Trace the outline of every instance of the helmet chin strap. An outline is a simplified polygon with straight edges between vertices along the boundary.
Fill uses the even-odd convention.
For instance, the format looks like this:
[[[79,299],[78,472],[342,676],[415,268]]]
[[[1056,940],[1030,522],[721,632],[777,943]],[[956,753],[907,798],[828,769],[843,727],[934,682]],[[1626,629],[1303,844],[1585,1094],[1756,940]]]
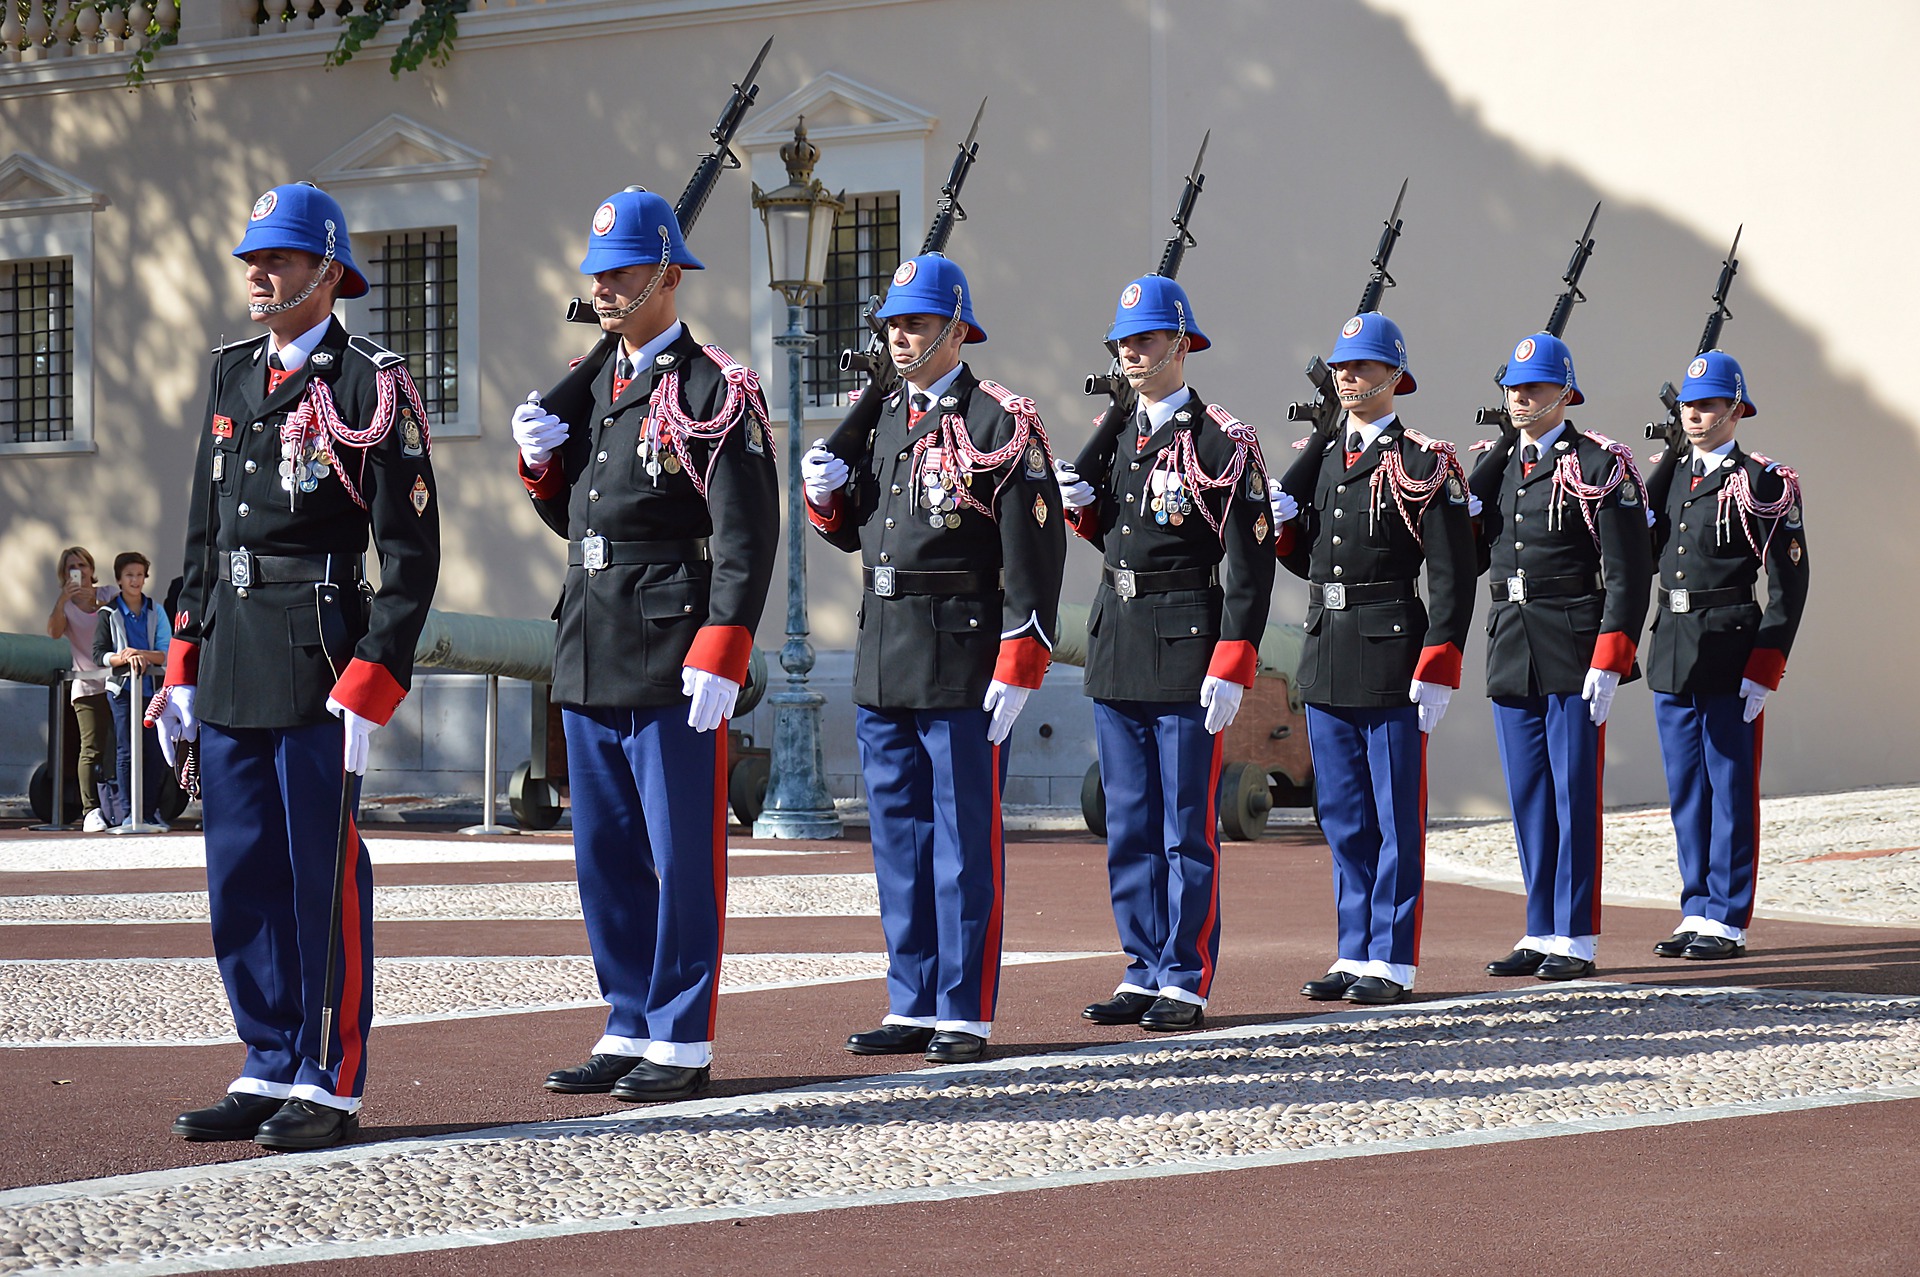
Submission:
[[[1168,367],[1180,349],[1180,341],[1186,337],[1187,328],[1184,306],[1176,299],[1174,303],[1177,317],[1177,328],[1174,339],[1164,357],[1151,368],[1141,372],[1127,371],[1126,376],[1136,389],[1151,380]]]
[[[955,304],[951,316],[940,332],[921,355],[897,370],[903,378],[915,372],[928,363],[945,343],[959,321],[964,303],[963,289],[958,285],[954,285]]]
[[[1529,413],[1516,412],[1511,414],[1515,425],[1522,428],[1529,427],[1554,411],[1569,399],[1573,389],[1571,376],[1557,397],[1552,401]]]
[[[631,315],[650,299],[662,279],[669,265],[671,239],[668,231],[664,225],[658,227],[661,243],[660,258],[658,267],[645,288],[633,301],[622,307],[611,309],[594,308],[596,314],[601,321],[619,321]]]
[[[1405,373],[1407,367],[1403,345],[1399,346],[1401,357],[1398,366],[1390,377],[1364,392],[1339,392],[1339,399],[1343,407],[1350,409],[1366,402],[1386,391],[1390,387],[1396,387],[1399,380]]]
[[[329,218],[324,224],[326,232],[325,252],[316,270],[313,278],[301,292],[291,299],[276,303],[249,303],[249,314],[256,319],[289,311],[303,304],[314,292],[322,281],[328,268],[336,259],[336,223]]]

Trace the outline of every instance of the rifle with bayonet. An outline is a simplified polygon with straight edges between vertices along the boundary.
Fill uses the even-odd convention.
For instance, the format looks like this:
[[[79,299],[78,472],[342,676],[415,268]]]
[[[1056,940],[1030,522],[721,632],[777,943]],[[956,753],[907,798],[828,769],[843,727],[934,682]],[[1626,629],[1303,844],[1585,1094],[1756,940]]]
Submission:
[[[1587,300],[1579,285],[1582,274],[1595,246],[1592,234],[1602,202],[1597,201],[1586,225],[1576,242],[1576,248],[1562,277],[1565,288],[1557,298],[1544,331],[1557,338],[1563,337],[1574,306]],[[1514,430],[1510,412],[1505,406],[1503,389],[1501,407],[1481,407],[1476,411],[1475,423],[1482,426],[1495,425],[1505,434]],[[1502,385],[1508,366],[1504,361],[1494,374],[1494,383],[1498,387]]]
[[[1736,231],[1732,244],[1723,263],[1712,300],[1713,305],[1695,353],[1695,358],[1717,348],[1724,321],[1732,317],[1726,303],[1738,266],[1737,251],[1743,223]],[[1685,440],[1677,391],[1669,380],[1661,385],[1659,395],[1667,413],[1666,420],[1646,423],[1645,431],[1647,440],[1666,439],[1668,455],[1675,455]]]
[[[756,100],[759,89],[756,80],[772,43],[772,37],[768,37],[743,79],[733,85],[732,95],[709,134],[716,146],[714,150],[704,155],[673,209],[683,238],[690,238],[693,228],[723,170],[741,168],[741,162],[731,149],[731,143],[747,111]],[[590,302],[574,297],[568,304],[566,318],[570,323],[599,324],[598,316]],[[625,190],[643,190],[637,186],[628,186]]]
[[[1334,437],[1342,410],[1331,370],[1322,356],[1315,355],[1306,368],[1306,375],[1316,388],[1314,401],[1292,403],[1288,408],[1287,420],[1311,422],[1316,433],[1326,440]],[[1370,273],[1355,314],[1365,314],[1377,311],[1385,289],[1398,285],[1387,270],[1403,224],[1399,216],[1409,180],[1404,179],[1370,263]]]
[[[916,256],[944,252],[954,226],[968,216],[959,202],[959,196],[978,154],[977,132],[987,99],[983,98],[965,141],[961,143],[937,203],[935,216]],[[887,339],[885,324],[876,317],[883,300],[879,294],[870,295],[863,308],[862,317],[871,334],[864,351],[842,350],[839,368],[846,373],[857,366],[867,371],[870,381],[866,394],[877,399],[889,393],[897,378]]]

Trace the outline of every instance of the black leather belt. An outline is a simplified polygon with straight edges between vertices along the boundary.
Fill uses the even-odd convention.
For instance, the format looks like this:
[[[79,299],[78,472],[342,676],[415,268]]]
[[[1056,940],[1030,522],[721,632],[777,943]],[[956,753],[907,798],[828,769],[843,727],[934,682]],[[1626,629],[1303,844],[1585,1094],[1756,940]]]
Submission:
[[[358,580],[357,565],[350,556],[309,555],[301,556],[260,555],[245,549],[217,552],[219,579],[242,588],[268,584],[292,584],[317,583],[331,580],[341,584]]]
[[[1370,603],[1412,600],[1418,597],[1413,580],[1399,581],[1356,583],[1350,584],[1334,582],[1329,583],[1309,582],[1309,603],[1331,610],[1344,610],[1350,607]]]
[[[994,593],[1002,589],[1000,572],[948,571],[908,571],[886,566],[863,568],[863,585],[881,599],[910,595],[970,595]]]
[[[1603,592],[1603,583],[1599,573],[1585,573],[1568,576],[1538,578],[1534,577],[1516,576],[1489,582],[1491,599],[1495,602],[1510,602],[1522,604],[1534,598],[1561,597],[1576,597]]]
[[[618,541],[599,536],[568,542],[568,563],[570,567],[584,567],[595,571],[609,566],[656,563],[682,563],[703,562],[709,559],[708,541],[704,538],[676,540]]]
[[[1657,590],[1660,606],[1669,612],[1684,613],[1715,607],[1754,602],[1752,588],[1732,587],[1708,590],[1669,590],[1663,587]]]
[[[1166,593],[1181,590],[1204,589],[1212,587],[1217,581],[1217,566],[1159,571],[1136,571],[1128,569],[1118,569],[1102,564],[1103,578],[1121,599],[1129,599],[1140,595]]]

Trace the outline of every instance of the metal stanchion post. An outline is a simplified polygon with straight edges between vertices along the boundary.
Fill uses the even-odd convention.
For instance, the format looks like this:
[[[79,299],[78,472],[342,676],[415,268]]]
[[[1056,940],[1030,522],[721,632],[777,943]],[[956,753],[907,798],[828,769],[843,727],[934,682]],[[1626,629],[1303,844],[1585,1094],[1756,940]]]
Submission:
[[[48,823],[31,827],[35,831],[64,832],[66,828],[64,817],[65,751],[65,722],[68,711],[69,681],[64,676],[50,687],[51,707],[50,735],[52,740],[51,797]]]
[[[486,681],[483,799],[483,820],[481,824],[464,827],[458,832],[468,835],[492,835],[517,834],[519,829],[502,826],[496,823],[496,788],[498,765],[498,675],[487,674]]]
[[[162,827],[145,822],[143,731],[143,717],[146,704],[143,663],[130,664],[126,689],[130,747],[131,807],[127,821],[107,832],[115,834],[154,834],[166,832]]]

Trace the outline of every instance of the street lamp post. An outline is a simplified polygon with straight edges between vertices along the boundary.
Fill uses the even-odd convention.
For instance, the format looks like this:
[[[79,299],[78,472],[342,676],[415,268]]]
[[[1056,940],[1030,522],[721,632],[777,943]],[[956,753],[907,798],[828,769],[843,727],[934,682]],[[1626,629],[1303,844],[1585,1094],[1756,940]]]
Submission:
[[[823,286],[827,253],[843,199],[832,195],[811,173],[820,151],[807,138],[801,118],[792,139],[780,152],[788,170],[789,184],[769,193],[754,187],[753,201],[767,229],[771,285],[787,302],[787,329],[773,340],[788,353],[787,530],[787,639],[780,654],[788,685],[766,697],[775,715],[768,794],[753,831],[756,838],[811,839],[838,837],[843,828],[825,784],[820,710],[826,698],[807,687],[807,676],[816,661],[809,634],[806,594],[807,522],[800,471],[805,423],[803,353],[815,340],[803,327],[803,306]]]

